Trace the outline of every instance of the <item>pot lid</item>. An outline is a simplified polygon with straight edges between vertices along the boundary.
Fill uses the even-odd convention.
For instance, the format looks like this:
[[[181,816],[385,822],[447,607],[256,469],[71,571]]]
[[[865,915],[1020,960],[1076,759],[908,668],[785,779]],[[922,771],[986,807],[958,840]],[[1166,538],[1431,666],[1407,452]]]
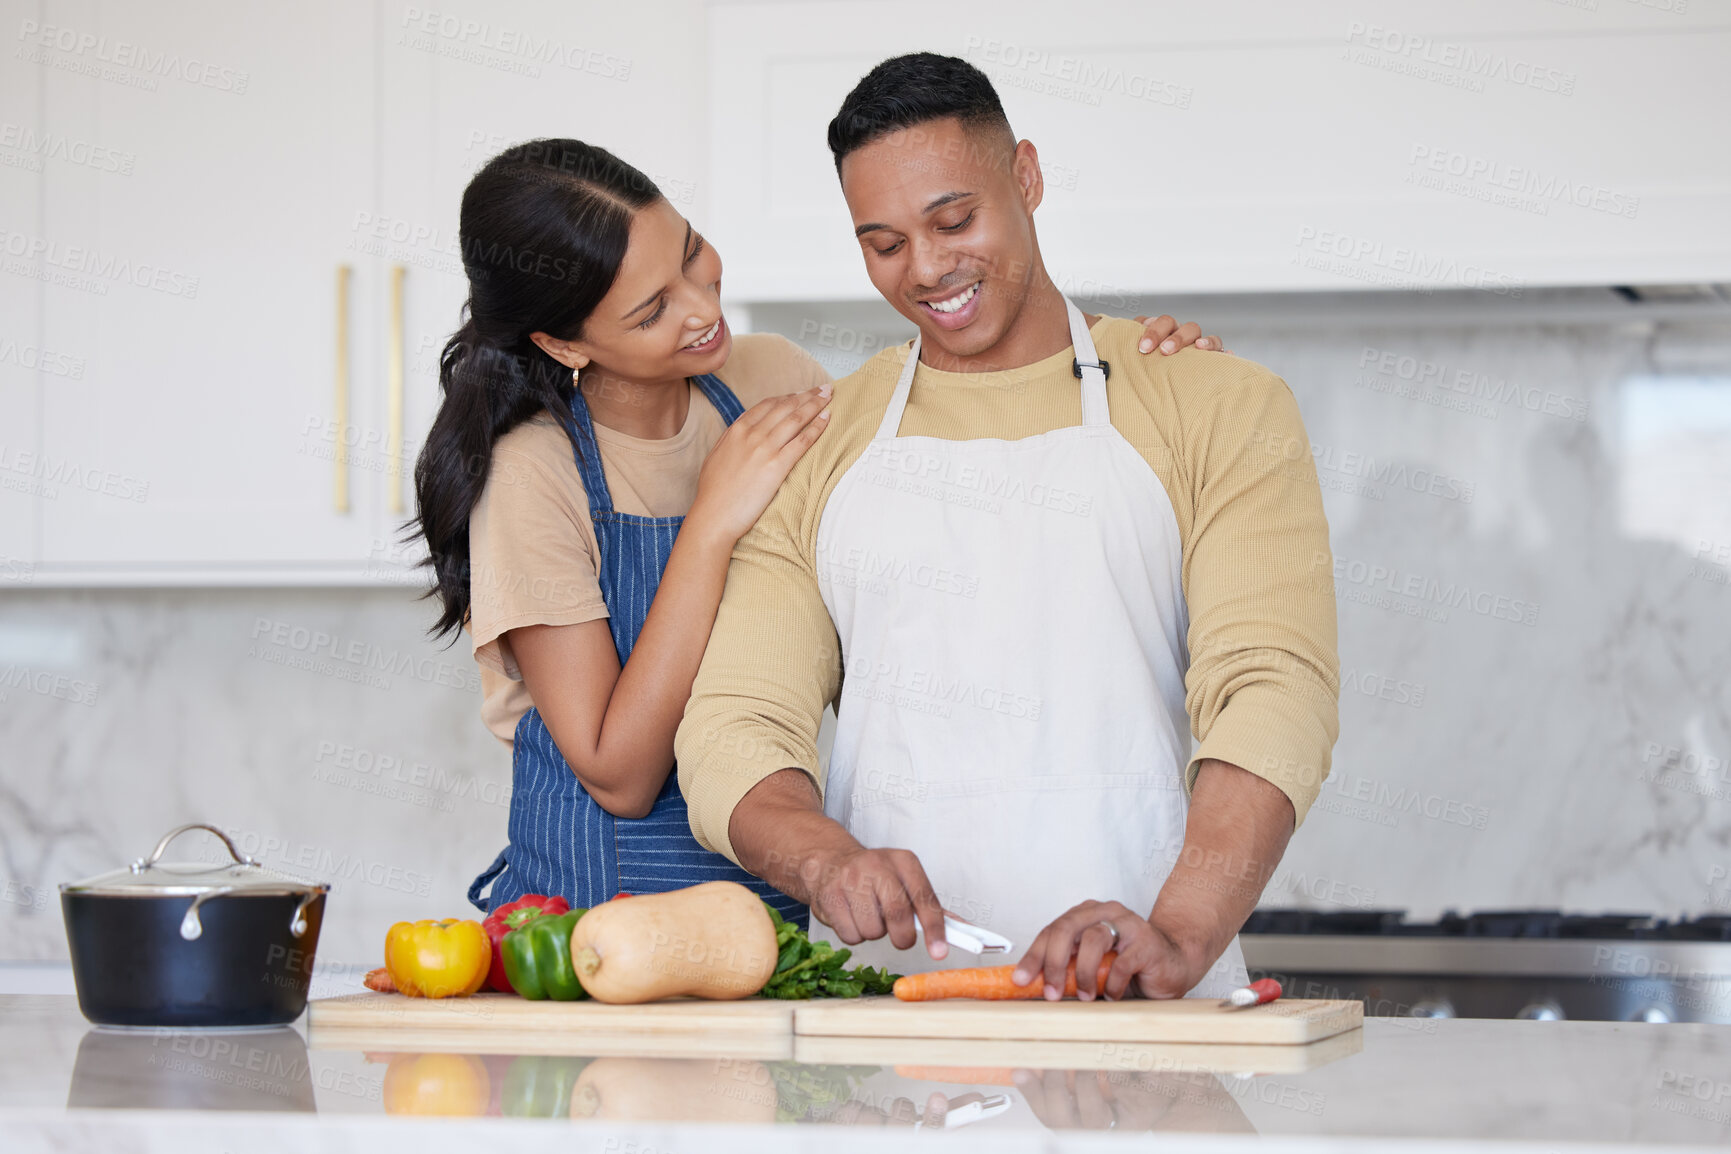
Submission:
[[[239,852],[231,839],[216,827],[196,822],[171,831],[160,839],[152,853],[122,868],[60,886],[62,892],[108,895],[167,896],[195,895],[221,889],[229,892],[260,895],[309,894],[328,891],[330,887],[271,869]],[[196,861],[165,862],[160,859],[174,837],[193,830],[204,830],[219,838],[232,860],[224,862]]]

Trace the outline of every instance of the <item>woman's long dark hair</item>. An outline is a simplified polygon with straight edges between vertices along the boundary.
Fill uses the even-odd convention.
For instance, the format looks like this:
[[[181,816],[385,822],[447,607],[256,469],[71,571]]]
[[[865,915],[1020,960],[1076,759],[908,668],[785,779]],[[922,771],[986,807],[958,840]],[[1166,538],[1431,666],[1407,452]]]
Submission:
[[[572,372],[536,346],[528,334],[540,331],[564,340],[578,339],[583,324],[611,288],[628,245],[633,213],[662,196],[651,179],[600,147],[569,139],[542,139],[514,146],[490,160],[469,182],[461,202],[459,239],[470,290],[463,324],[445,345],[440,360],[442,401],[415,467],[418,514],[409,531],[425,537],[442,611],[431,632],[437,637],[458,632],[466,621],[471,603],[470,517],[485,487],[493,446],[502,435],[545,409],[563,415],[572,400]]]

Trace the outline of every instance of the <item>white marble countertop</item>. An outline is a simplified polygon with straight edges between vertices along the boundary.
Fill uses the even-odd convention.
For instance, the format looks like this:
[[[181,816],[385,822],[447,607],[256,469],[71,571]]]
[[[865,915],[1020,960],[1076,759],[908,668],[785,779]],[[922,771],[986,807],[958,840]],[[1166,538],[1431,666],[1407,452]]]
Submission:
[[[1472,1143],[1477,1152],[1504,1143],[1722,1149],[1731,1146],[1731,1026],[1506,1021],[1370,1019],[1355,1042],[1312,1070],[1272,1074],[1178,1071],[1162,1060],[1105,1071],[813,1064],[755,1057],[555,1056],[308,1048],[304,1023],[272,1031],[188,1033],[99,1030],[88,1025],[68,995],[0,996],[0,1129],[7,1150],[197,1150],[412,1149],[581,1149],[623,1154],[884,1150],[984,1102],[996,1111],[937,1138],[960,1149],[1050,1151],[1178,1141],[1217,1150],[1275,1142],[1303,1149]]]

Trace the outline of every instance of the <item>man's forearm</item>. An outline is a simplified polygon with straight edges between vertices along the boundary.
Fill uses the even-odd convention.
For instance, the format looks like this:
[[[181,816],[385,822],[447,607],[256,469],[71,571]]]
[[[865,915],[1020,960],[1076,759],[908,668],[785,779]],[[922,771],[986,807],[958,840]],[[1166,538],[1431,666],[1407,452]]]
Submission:
[[[1174,868],[1159,893],[1149,920],[1201,967],[1213,964],[1248,917],[1282,857],[1294,829],[1295,814],[1291,801],[1280,788],[1237,766],[1213,759],[1202,762],[1191,798],[1183,847]]]
[[[788,768],[764,778],[738,802],[729,820],[729,838],[741,866],[802,903],[812,904],[817,886],[822,883],[820,860],[831,860],[834,853],[859,848],[859,844],[841,825],[824,814],[818,790],[804,770]]]

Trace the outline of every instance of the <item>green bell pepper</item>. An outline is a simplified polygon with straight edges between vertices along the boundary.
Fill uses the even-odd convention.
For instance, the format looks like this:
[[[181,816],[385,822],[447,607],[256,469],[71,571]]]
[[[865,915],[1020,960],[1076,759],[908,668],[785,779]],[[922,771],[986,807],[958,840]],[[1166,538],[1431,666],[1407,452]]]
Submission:
[[[579,1075],[592,1059],[584,1057],[519,1056],[513,1059],[504,1076],[501,1098],[501,1111],[504,1116],[539,1118],[569,1118],[571,1092]]]
[[[506,974],[513,988],[523,997],[533,1000],[579,1001],[587,996],[573,968],[570,945],[572,929],[585,910],[577,909],[564,914],[538,917],[506,934],[500,946]]]

